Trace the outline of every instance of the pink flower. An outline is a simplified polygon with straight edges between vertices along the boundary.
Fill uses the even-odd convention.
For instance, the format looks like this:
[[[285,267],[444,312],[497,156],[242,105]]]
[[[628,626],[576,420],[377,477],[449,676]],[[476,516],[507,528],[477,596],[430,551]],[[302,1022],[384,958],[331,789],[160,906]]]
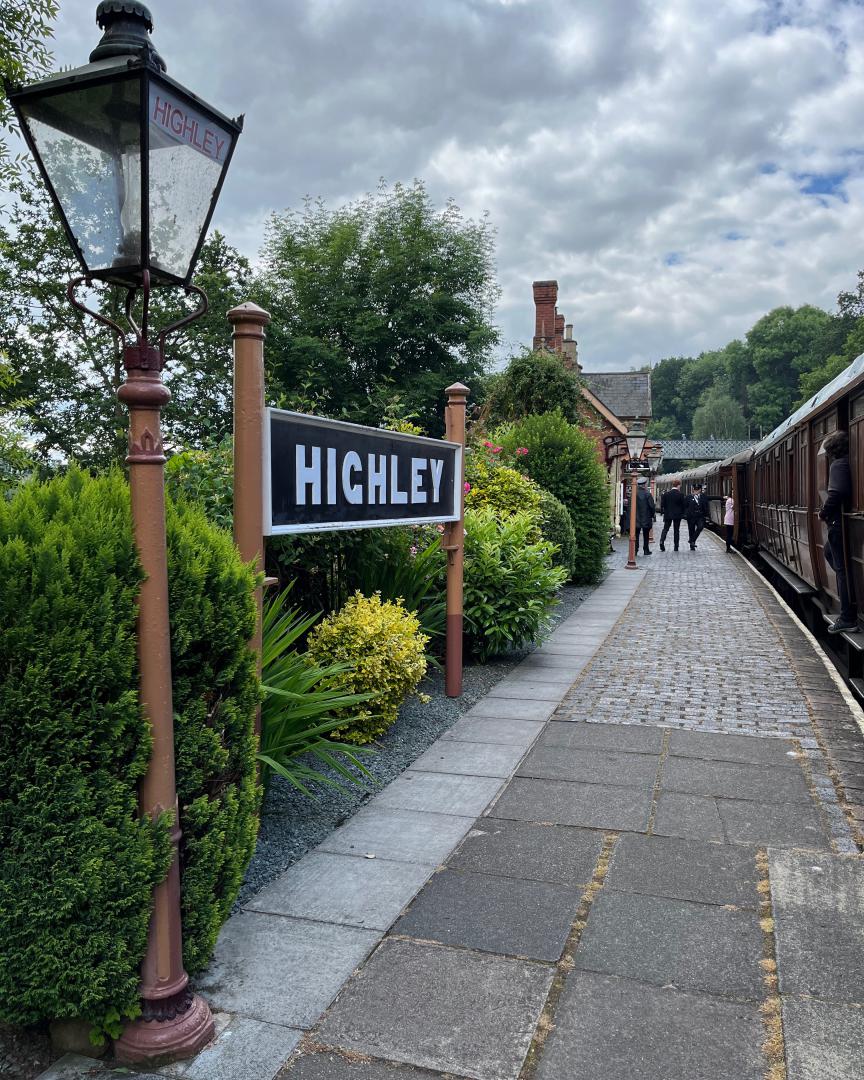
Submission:
[[[469,482],[465,481],[467,482],[464,482],[464,493],[466,494],[471,491],[471,486]]]
[[[503,448],[504,447],[498,446],[492,446],[490,451],[494,454],[497,454],[501,452]]]
[[[518,447],[516,450],[516,455],[523,456],[528,454],[528,449],[524,447]]]
[[[485,447],[490,448],[492,447],[492,443],[488,440],[484,440],[483,445]]]

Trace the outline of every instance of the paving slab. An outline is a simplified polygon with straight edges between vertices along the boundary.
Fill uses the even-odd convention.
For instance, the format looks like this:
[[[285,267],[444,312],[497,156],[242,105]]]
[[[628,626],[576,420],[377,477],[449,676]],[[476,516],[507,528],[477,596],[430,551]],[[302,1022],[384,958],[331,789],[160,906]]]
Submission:
[[[434,875],[393,929],[392,933],[494,953],[554,962],[559,960],[581,899],[581,890],[570,886],[449,870],[445,870]]]
[[[223,927],[211,965],[196,981],[196,986],[214,1008],[285,1027],[306,1028],[312,1025],[326,1008],[354,969],[378,943],[380,935],[375,931],[245,911],[231,917]]]
[[[419,771],[505,778],[510,776],[524,755],[523,747],[517,745],[497,744],[439,739],[411,765],[412,771]]]
[[[864,1009],[815,1001],[796,1001],[786,999],[782,1007],[787,1069],[787,1080],[860,1080],[864,1074]]]
[[[783,805],[793,802],[809,804],[812,799],[801,770],[781,769],[740,762],[706,761],[692,758],[670,757],[665,764],[661,780],[661,790],[730,799],[750,799],[763,803],[777,803]]]
[[[238,1080],[242,1076],[254,1080],[272,1080],[297,1046],[303,1033],[280,1026],[236,1016],[214,1042],[195,1057],[183,1071],[184,1080]]]
[[[519,746],[525,749],[532,744],[544,726],[542,722],[503,718],[493,718],[480,715],[465,715],[441,736],[441,740],[450,740],[494,743]]]
[[[651,802],[651,791],[630,787],[618,787],[550,780],[515,777],[508,785],[490,812],[490,816],[527,821],[543,822],[608,830],[644,831],[647,827]]]
[[[258,893],[244,907],[250,910],[381,930],[387,930],[428,878],[431,867],[422,864],[315,851],[308,854],[286,872]]]
[[[601,749],[640,753],[660,753],[663,741],[663,730],[655,727],[624,726],[604,723],[590,723],[564,720],[559,723],[557,716],[543,732],[538,741],[538,746],[557,746],[571,748]]]
[[[517,1080],[555,971],[548,965],[432,945],[391,939],[384,942],[364,967],[344,989],[318,1031],[316,1038],[323,1045],[482,1080]]]
[[[739,735],[673,730],[669,733],[669,755],[673,756],[777,766],[795,767],[801,761],[801,756],[790,739],[759,738],[747,735]]]
[[[586,886],[592,879],[595,866],[603,845],[603,836],[599,832],[558,825],[540,825],[535,823],[487,817],[479,820],[447,864],[450,868],[508,877]]]
[[[433,867],[442,863],[474,823],[475,817],[449,815],[389,808],[377,804],[377,800],[358,811],[345,825],[335,830],[317,850],[414,862]]]
[[[732,843],[755,844],[760,846],[799,847],[825,850],[829,843],[819,814],[814,804],[792,803],[785,805],[747,800],[743,801],[721,799],[716,801],[728,840]]]
[[[763,992],[762,975],[759,965],[762,953],[762,937],[757,913],[650,896],[604,891],[594,901],[575,958],[577,968],[690,991],[700,991],[751,1000],[760,999]]]
[[[557,692],[550,699],[534,698],[522,700],[507,696],[496,697],[488,696],[484,698],[464,714],[463,720],[482,717],[500,720],[516,720],[545,722],[553,713],[559,698]]]
[[[637,893],[707,904],[730,905],[759,909],[759,896],[757,892],[756,849],[667,837],[626,834],[617,841],[605,880],[605,888],[616,891]]]
[[[531,672],[530,677],[515,673],[496,684],[492,693],[483,700],[493,702],[510,700],[525,701],[560,702],[569,690],[573,680],[569,673],[562,674],[554,670],[542,671]]]
[[[838,1002],[864,1004],[864,857],[780,851],[769,851],[769,869],[775,924],[777,958],[781,992],[785,994],[805,994]]]
[[[550,669],[567,673],[572,670],[573,662],[572,657],[559,655],[552,653],[544,653],[539,650],[528,655],[519,665],[515,671],[521,674],[541,669]]]
[[[652,787],[655,781],[659,764],[659,755],[647,755],[598,749],[540,745],[533,748],[519,767],[517,775],[522,776],[565,780],[621,786]]]
[[[330,1053],[308,1053],[298,1058],[279,1074],[278,1080],[404,1080],[437,1080],[440,1074],[407,1066],[393,1064]]]
[[[38,1080],[88,1080],[92,1077],[96,1080],[111,1080],[111,1078],[118,1078],[120,1074],[110,1070],[97,1060],[77,1054],[67,1054],[53,1063],[49,1069],[39,1074]],[[157,1074],[131,1071],[122,1072],[123,1080],[165,1080]],[[14,1076],[9,1079],[14,1080]]]
[[[501,785],[501,780],[497,778],[426,773],[407,770],[375,797],[373,802],[383,807],[415,810],[463,816],[481,814],[497,793]]]
[[[764,1080],[765,1068],[761,1047],[764,1036],[757,1006],[647,985],[583,971],[569,975],[554,1015],[554,1028],[547,1039],[536,1074],[538,1080],[687,1080]]]

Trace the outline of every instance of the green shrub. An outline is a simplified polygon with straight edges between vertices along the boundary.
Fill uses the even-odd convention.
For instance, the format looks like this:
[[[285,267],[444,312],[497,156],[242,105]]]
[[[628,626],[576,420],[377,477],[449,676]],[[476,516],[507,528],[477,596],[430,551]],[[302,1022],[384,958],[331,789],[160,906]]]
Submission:
[[[44,485],[24,484],[9,501],[0,499],[0,846],[0,1018],[19,1024],[51,1018],[82,1017],[99,1024],[111,1010],[132,1016],[138,1008],[139,966],[145,950],[153,887],[166,873],[171,852],[165,826],[139,818],[136,788],[148,765],[152,741],[138,705],[135,627],[138,591],[142,577],[132,537],[128,489],[119,472],[93,481],[77,470]]]
[[[557,603],[556,592],[566,579],[566,571],[552,565],[553,546],[534,537],[536,527],[530,515],[517,514],[502,519],[492,510],[487,508],[466,513],[464,604],[466,648],[480,660],[538,641],[547,628],[549,615]]]
[[[367,772],[356,755],[371,751],[328,740],[325,736],[344,723],[344,718],[334,719],[335,713],[369,700],[370,694],[348,695],[339,686],[339,677],[346,669],[344,664],[314,665],[295,647],[317,620],[317,615],[309,616],[285,606],[290,587],[281,594],[265,601],[262,625],[262,688],[264,696],[261,712],[261,737],[258,757],[262,764],[262,780],[265,786],[276,772],[305,794],[311,795],[307,783],[338,785],[303,756],[330,767],[350,781],[359,784],[360,776],[346,768],[342,758],[357,768],[361,775]]]
[[[233,527],[233,453],[232,440],[228,438],[212,448],[205,450],[186,450],[171,457],[166,464],[165,477],[167,494],[174,499],[184,499],[202,507],[209,521],[230,532]]]
[[[154,885],[165,876],[170,853],[165,818],[155,824],[137,815],[137,783],[148,767],[151,743],[138,701],[135,627],[141,574],[133,542],[127,483],[118,472],[94,480],[74,470],[43,485],[25,484],[10,501],[0,501],[0,657],[0,901],[0,1017],[20,1023],[52,1018],[83,1017],[101,1026],[110,1015],[134,1016]],[[254,711],[259,695],[253,657],[246,646],[254,625],[253,573],[240,562],[229,537],[210,525],[198,510],[169,507],[167,519],[177,786],[183,835],[180,845],[184,957],[190,971],[204,966],[237,892],[255,841],[259,792],[255,777]]]
[[[466,457],[466,482],[465,509],[479,509],[485,507],[495,510],[499,515],[507,516],[516,513],[528,513],[537,525],[541,519],[541,493],[536,483],[513,468],[492,462],[485,457],[469,453]]]
[[[429,639],[420,630],[419,620],[399,602],[383,602],[379,594],[367,597],[357,592],[340,611],[325,618],[309,635],[307,656],[310,663],[322,666],[334,663],[347,665],[345,672],[337,677],[345,692],[374,695],[369,703],[358,710],[353,706],[342,711],[346,721],[345,726],[334,730],[333,735],[350,743],[362,744],[370,742],[380,735],[396,720],[399,706],[416,688],[426,671],[425,649]]]
[[[567,573],[568,580],[573,576],[576,557],[576,539],[571,515],[564,504],[552,494],[544,489],[540,489],[540,512],[541,518],[540,527],[543,538],[555,546],[556,550],[553,555],[553,565],[563,568]]]
[[[532,414],[539,414],[558,409],[569,421],[577,421],[582,403],[581,384],[575,371],[567,367],[558,355],[544,351],[526,351],[510,360],[507,367],[490,387],[487,408],[492,420],[512,420]]]
[[[182,907],[185,966],[190,973],[201,969],[208,963],[220,929],[234,902],[255,845],[260,789],[256,779],[254,712],[260,697],[254,654],[247,648],[255,623],[254,572],[241,561],[229,535],[210,524],[200,509],[182,505],[168,508],[167,527],[177,785],[183,834],[181,842]]]
[[[526,417],[504,432],[501,440],[504,446],[513,450],[519,445],[528,451],[524,458],[524,468],[539,485],[557,497],[570,511],[576,541],[573,580],[580,584],[596,582],[603,572],[605,555],[608,548],[609,520],[608,488],[604,470],[597,459],[594,443],[558,412]]]

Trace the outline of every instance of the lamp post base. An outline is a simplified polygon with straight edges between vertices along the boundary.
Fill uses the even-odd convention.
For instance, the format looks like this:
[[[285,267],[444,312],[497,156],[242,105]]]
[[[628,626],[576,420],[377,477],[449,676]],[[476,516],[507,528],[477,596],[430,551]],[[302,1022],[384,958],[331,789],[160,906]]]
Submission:
[[[213,1039],[215,1033],[214,1022],[208,1005],[200,996],[184,991],[183,1010],[163,1019],[137,1019],[126,1026],[122,1035],[114,1044],[114,1051],[117,1061],[127,1065],[148,1062],[155,1064],[192,1057]]]

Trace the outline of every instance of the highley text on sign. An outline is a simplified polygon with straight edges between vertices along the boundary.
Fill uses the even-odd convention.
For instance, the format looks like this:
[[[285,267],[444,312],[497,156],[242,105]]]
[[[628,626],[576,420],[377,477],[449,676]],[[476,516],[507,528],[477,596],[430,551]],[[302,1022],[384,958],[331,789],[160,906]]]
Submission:
[[[461,446],[451,443],[270,409],[265,422],[265,534],[306,532],[374,526],[454,521],[459,518],[461,503],[458,478],[461,474]]]
[[[150,121],[151,143],[155,146],[177,144],[188,146],[219,164],[223,164],[231,141],[229,134],[212,121],[208,120],[190,105],[169,93],[163,88],[153,84],[150,89]]]

